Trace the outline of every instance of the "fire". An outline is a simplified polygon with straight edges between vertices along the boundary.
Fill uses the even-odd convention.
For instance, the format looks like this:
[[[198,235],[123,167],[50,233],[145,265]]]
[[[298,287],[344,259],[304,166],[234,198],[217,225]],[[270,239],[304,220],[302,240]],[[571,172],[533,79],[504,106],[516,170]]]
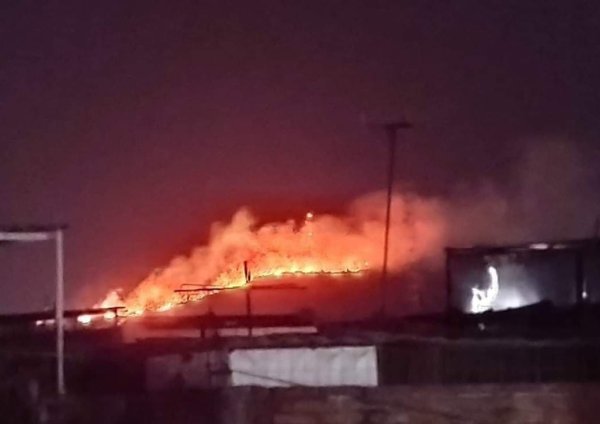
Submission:
[[[106,311],[103,316],[105,320],[109,321],[115,319],[117,315],[114,311],[110,310],[108,311]]]
[[[95,304],[93,308],[112,308],[117,307],[125,305],[124,304],[121,294],[120,288],[115,290],[111,290],[104,299],[100,302]]]
[[[476,287],[472,288],[471,308],[473,313],[479,313],[484,312],[492,308],[493,304],[497,297],[499,292],[499,279],[497,269],[490,265],[487,270],[490,277],[490,286],[486,289],[480,289]]]
[[[83,325],[87,325],[91,324],[93,318],[91,315],[87,314],[82,314],[77,317],[77,321],[81,324]]]
[[[229,224],[217,223],[212,225],[210,239],[207,245],[194,248],[189,255],[176,257],[165,267],[154,271],[123,299],[118,291],[112,291],[99,305],[103,307],[125,306],[125,315],[139,315],[147,311],[165,312],[183,302],[200,299],[211,292],[184,294],[175,291],[188,286],[214,286],[224,288],[237,288],[247,284],[242,263],[247,262],[253,280],[294,274],[353,274],[376,268],[381,264],[384,222],[384,196],[373,195],[353,203],[345,216],[318,215],[311,211],[305,214],[303,220],[290,220],[259,225],[254,216],[246,209],[242,209],[235,214]],[[390,268],[397,269],[421,259],[429,254],[430,246],[439,244],[441,229],[436,202],[398,196],[394,201],[393,214],[401,218],[392,221],[391,235]]]

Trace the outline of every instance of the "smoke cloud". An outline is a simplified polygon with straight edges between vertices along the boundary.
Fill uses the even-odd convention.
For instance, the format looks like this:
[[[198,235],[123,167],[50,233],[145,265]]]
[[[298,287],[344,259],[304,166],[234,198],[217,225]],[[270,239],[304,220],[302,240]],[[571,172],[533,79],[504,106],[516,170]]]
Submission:
[[[228,223],[215,223],[212,227],[209,242],[192,250],[189,255],[177,256],[164,268],[155,271],[127,296],[126,303],[129,309],[136,310],[150,309],[159,310],[177,301],[174,291],[188,284],[211,285],[226,287],[244,285],[243,264],[246,260],[254,278],[271,277],[294,273],[351,273],[380,268],[382,264],[386,196],[382,193],[373,193],[358,199],[350,204],[345,213],[340,216],[309,214],[303,219],[259,224],[257,218],[246,208],[240,209]],[[390,235],[389,266],[392,271],[398,271],[418,262],[435,257],[445,230],[439,202],[433,199],[424,199],[417,196],[395,194],[393,201]]]
[[[445,197],[421,196],[415,193],[394,193],[390,234],[389,267],[395,279],[405,281],[395,286],[390,298],[409,298],[425,309],[440,307],[442,297],[441,274],[444,247],[451,245],[498,244],[547,239],[592,236],[600,204],[594,193],[599,174],[593,164],[594,155],[583,152],[580,147],[563,141],[547,140],[529,145],[521,161],[514,165],[512,189],[502,191],[490,181],[483,180],[458,188]],[[278,276],[289,273],[333,273],[380,269],[382,265],[386,197],[384,192],[374,192],[356,199],[339,215],[308,214],[305,218],[264,224],[246,208],[241,208],[230,221],[213,224],[208,243],[193,249],[189,254],[176,257],[163,268],[154,271],[126,296],[125,302],[130,310],[166,310],[178,300],[173,291],[187,284],[238,286],[244,283],[243,262],[247,260],[254,278]]]

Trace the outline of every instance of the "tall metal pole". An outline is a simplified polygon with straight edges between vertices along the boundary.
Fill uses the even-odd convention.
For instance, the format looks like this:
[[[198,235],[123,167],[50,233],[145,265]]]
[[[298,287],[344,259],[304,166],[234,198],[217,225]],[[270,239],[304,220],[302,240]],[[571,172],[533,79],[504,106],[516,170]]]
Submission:
[[[396,130],[386,126],[386,133],[388,145],[388,158],[387,191],[387,198],[385,224],[383,262],[382,269],[380,301],[381,301],[380,310],[381,317],[384,317],[386,313],[386,293],[388,260],[389,250],[389,235],[391,216],[391,210],[393,187],[394,171],[396,142]]]
[[[386,134],[388,146],[387,192],[387,197],[384,240],[383,258],[382,273],[380,289],[380,317],[385,319],[386,311],[387,281],[389,248],[389,234],[391,219],[391,211],[393,192],[394,170],[396,151],[397,130],[401,129],[408,128],[412,126],[407,122],[400,121],[382,124]]]
[[[64,370],[64,260],[63,231],[59,229],[55,232],[56,254],[56,298],[55,313],[56,335],[56,353],[57,391],[60,396],[64,396],[66,392]]]
[[[247,286],[245,289],[246,309],[246,315],[248,327],[248,337],[252,337],[253,333],[252,316],[251,295],[251,287]]]
[[[250,285],[251,278],[250,271],[248,267],[248,262],[244,260],[243,265],[245,282],[246,298],[246,309],[248,325],[248,336],[252,337],[253,333],[252,316],[251,293],[252,289]]]

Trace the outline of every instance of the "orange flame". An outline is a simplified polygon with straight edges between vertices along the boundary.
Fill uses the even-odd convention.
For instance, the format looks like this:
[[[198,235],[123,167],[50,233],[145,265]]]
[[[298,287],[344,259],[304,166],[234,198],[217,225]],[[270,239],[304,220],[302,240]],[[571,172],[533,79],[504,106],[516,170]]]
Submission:
[[[384,197],[377,194],[354,202],[348,215],[340,217],[307,213],[303,221],[297,222],[293,220],[258,225],[254,217],[245,209],[238,211],[227,226],[219,222],[213,225],[208,245],[195,248],[188,256],[177,257],[166,267],[153,272],[122,300],[116,291],[112,291],[102,303],[103,307],[126,306],[126,314],[138,315],[146,311],[166,311],[185,301],[202,299],[208,292],[202,292],[186,295],[174,291],[186,285],[213,286],[228,288],[242,287],[246,282],[242,264],[247,261],[253,279],[280,276],[287,274],[346,273],[356,273],[380,266],[381,262],[384,222]],[[438,244],[441,231],[441,224],[435,202],[397,196],[394,200],[390,256],[389,261],[391,269],[398,269],[426,256],[430,246]]]

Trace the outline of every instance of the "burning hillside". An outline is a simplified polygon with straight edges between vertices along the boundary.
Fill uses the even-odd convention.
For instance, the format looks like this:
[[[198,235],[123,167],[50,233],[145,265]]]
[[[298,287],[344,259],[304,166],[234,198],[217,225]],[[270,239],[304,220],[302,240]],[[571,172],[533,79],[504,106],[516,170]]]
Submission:
[[[213,223],[209,242],[205,245],[194,248],[189,255],[176,257],[165,267],[154,271],[121,300],[116,291],[112,291],[100,305],[105,307],[123,304],[128,314],[138,315],[146,311],[165,311],[184,301],[197,300],[208,293],[201,292],[190,297],[175,291],[186,287],[205,286],[225,288],[242,287],[246,282],[243,265],[246,260],[253,279],[282,276],[288,274],[321,274],[356,273],[370,269],[376,269],[381,266],[385,216],[384,197],[380,194],[373,194],[354,201],[342,216],[306,214],[303,219],[262,224],[245,208],[238,211],[229,223]],[[443,232],[443,223],[440,218],[439,205],[434,201],[428,201],[412,196],[396,196],[393,203],[389,265],[395,271],[433,254],[440,242]]]

